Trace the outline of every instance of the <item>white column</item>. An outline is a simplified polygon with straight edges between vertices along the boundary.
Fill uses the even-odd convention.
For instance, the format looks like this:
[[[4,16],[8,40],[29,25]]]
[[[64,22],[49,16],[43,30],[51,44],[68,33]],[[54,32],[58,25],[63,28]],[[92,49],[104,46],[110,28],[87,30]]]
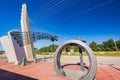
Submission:
[[[30,28],[28,16],[26,4],[23,4],[22,7],[21,20],[21,24],[22,32],[30,32]],[[28,61],[33,61],[35,54],[34,53],[34,49],[32,39],[30,37],[29,41],[30,39],[31,43],[27,45],[24,45],[24,47],[26,55]],[[26,39],[26,37],[23,33],[23,39]]]

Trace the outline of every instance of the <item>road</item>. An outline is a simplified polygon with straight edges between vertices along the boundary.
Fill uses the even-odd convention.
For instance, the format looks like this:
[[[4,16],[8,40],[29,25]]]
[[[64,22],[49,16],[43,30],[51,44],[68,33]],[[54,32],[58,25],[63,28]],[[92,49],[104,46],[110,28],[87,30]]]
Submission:
[[[98,65],[99,64],[112,65],[110,64],[120,65],[120,57],[109,57],[99,56],[101,57],[96,57]],[[61,59],[61,61],[71,63],[79,63],[80,62],[79,57],[80,56],[62,56]],[[86,56],[82,57],[84,58],[84,63],[89,63],[88,57]],[[45,56],[38,55],[40,56],[37,55],[38,58],[42,58]],[[0,58],[5,57],[5,55],[0,55]],[[49,56],[48,55],[48,57],[49,57]]]
[[[99,56],[101,57],[96,57],[98,65],[99,64],[103,64],[107,65],[116,64],[120,64],[120,57],[107,57]],[[80,62],[79,57],[77,56],[62,56],[61,59],[61,61],[66,62],[73,63]],[[84,62],[87,63],[89,63],[88,57],[86,56],[82,57],[84,58]]]

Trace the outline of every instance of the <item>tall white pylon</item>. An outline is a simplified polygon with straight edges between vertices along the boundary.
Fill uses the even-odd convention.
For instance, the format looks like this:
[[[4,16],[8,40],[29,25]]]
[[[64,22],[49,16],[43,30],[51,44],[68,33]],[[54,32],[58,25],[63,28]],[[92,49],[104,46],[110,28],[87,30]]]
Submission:
[[[30,28],[29,19],[28,18],[27,7],[25,3],[22,5],[21,19],[21,25],[22,31],[23,33],[26,32],[30,33],[28,35],[27,34],[23,34],[23,41],[26,40],[29,40],[27,41],[31,43],[27,45],[24,45],[25,53],[26,53],[27,61],[33,61],[34,59],[35,54],[34,53],[34,48],[33,43],[31,38],[31,34],[30,36],[31,33],[30,30],[31,32]],[[29,38],[30,39],[28,39],[28,38]]]

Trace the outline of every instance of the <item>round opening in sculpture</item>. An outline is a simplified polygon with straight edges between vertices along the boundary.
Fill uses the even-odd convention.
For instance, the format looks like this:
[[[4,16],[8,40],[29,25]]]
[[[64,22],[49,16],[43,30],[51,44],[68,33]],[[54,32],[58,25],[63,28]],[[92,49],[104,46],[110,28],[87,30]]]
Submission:
[[[96,58],[94,55],[93,51],[83,42],[79,40],[69,40],[65,42],[60,45],[57,49],[55,53],[54,60],[54,67],[56,72],[58,76],[63,76],[69,78],[73,80],[93,80],[95,76],[96,72],[97,65]],[[61,58],[66,55],[64,53],[65,51],[69,46],[74,46],[78,48],[78,53],[77,57],[75,53],[73,52],[75,51],[72,50],[71,49],[69,53],[72,53],[73,53],[75,54],[72,54],[76,56],[72,56],[75,58],[71,59],[72,58],[71,55],[71,54],[70,55],[70,57],[67,56],[66,58],[68,59],[65,59],[65,56],[63,59]],[[75,61],[78,56],[79,60],[79,62],[73,64],[72,62],[76,62]],[[83,61],[85,60],[83,55],[85,55],[85,58],[87,58],[88,61],[86,62],[87,61]],[[67,53],[68,56],[70,54]],[[72,63],[67,63],[70,62]]]

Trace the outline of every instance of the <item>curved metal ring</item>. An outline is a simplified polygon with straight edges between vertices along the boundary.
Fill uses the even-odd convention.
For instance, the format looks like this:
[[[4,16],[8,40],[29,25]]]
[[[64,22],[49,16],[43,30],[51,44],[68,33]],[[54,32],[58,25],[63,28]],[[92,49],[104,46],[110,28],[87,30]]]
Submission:
[[[79,40],[69,40],[65,42],[60,45],[57,49],[54,56],[54,67],[56,72],[58,76],[62,76],[66,77],[66,75],[61,66],[60,59],[63,48],[70,45],[70,44],[74,45],[78,45],[76,46],[81,47],[79,46],[83,47],[86,51],[87,53],[89,58],[90,66],[88,73],[84,76],[79,78],[79,80],[93,80],[95,76],[97,67],[97,63],[96,58],[94,55],[93,51],[91,50],[89,46],[88,46],[83,42]]]

